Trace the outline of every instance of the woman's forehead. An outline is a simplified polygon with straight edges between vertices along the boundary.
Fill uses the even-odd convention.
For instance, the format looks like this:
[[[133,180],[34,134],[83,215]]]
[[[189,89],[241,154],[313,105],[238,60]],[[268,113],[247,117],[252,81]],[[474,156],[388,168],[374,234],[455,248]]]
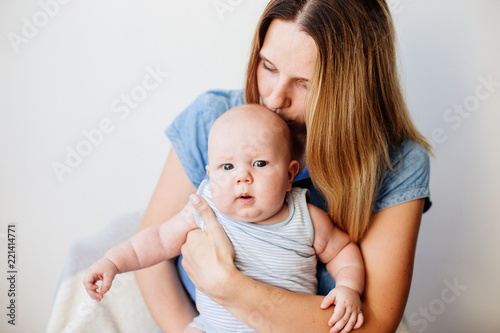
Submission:
[[[261,58],[264,58],[279,68],[280,72],[289,71],[294,73],[285,73],[292,76],[309,80],[312,76],[317,57],[317,47],[312,37],[300,30],[299,26],[292,22],[275,19],[271,23],[266,34],[260,53]]]

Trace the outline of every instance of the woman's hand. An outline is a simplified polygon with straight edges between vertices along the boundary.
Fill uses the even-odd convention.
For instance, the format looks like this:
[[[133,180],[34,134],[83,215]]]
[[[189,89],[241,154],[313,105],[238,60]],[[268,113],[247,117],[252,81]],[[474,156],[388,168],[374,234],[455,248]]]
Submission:
[[[212,210],[203,198],[194,194],[189,197],[191,201],[203,220],[206,226],[205,232],[200,229],[196,229],[189,232],[185,243],[181,248],[183,259],[182,264],[195,286],[201,291],[206,294],[211,298],[215,298],[224,297],[224,285],[229,276],[237,270],[234,265],[234,251],[232,245],[223,228],[217,220]]]

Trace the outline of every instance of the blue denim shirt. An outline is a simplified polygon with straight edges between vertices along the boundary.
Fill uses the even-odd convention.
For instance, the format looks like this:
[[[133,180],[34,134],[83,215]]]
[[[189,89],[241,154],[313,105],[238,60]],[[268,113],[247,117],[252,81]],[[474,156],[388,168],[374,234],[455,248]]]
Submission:
[[[217,90],[206,92],[197,98],[187,109],[183,111],[165,131],[187,175],[197,189],[202,181],[207,178],[205,167],[208,163],[208,134],[215,120],[223,113],[231,108],[245,103],[242,90]],[[421,145],[411,140],[404,141],[399,150],[391,153],[391,162],[393,166],[400,166],[394,171],[388,169],[378,194],[373,208],[374,212],[408,201],[421,198],[426,198],[424,211],[428,210],[431,204],[429,199],[430,195],[429,186],[430,165],[428,153]],[[326,201],[318,191],[313,187],[307,168],[295,177],[294,185],[309,189],[311,196],[311,203],[327,211]],[[320,267],[318,271],[319,288],[318,293],[324,295],[334,288],[334,281],[324,268]],[[194,287],[179,262],[179,271],[182,281],[194,300]]]

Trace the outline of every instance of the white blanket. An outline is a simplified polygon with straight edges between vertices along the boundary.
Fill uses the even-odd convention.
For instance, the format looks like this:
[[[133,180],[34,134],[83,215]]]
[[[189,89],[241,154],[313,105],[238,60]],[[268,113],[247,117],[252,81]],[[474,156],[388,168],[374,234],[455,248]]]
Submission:
[[[126,213],[105,226],[95,234],[77,239],[72,245],[59,284],[52,307],[52,308],[46,333],[86,333],[93,332],[116,333],[158,333],[159,329],[148,312],[139,290],[132,272],[117,275],[111,289],[100,303],[92,300],[86,292],[82,282],[85,271],[91,264],[103,256],[106,251],[113,246],[131,237],[136,231],[139,225],[142,212]]]

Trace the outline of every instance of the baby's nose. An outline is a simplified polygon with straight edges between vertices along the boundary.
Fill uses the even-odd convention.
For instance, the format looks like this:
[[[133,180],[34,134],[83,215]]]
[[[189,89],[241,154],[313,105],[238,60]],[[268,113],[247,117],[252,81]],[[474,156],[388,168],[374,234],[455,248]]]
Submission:
[[[245,169],[240,170],[236,178],[236,180],[238,184],[245,183],[251,183],[253,182],[253,178],[250,172],[245,168]]]

